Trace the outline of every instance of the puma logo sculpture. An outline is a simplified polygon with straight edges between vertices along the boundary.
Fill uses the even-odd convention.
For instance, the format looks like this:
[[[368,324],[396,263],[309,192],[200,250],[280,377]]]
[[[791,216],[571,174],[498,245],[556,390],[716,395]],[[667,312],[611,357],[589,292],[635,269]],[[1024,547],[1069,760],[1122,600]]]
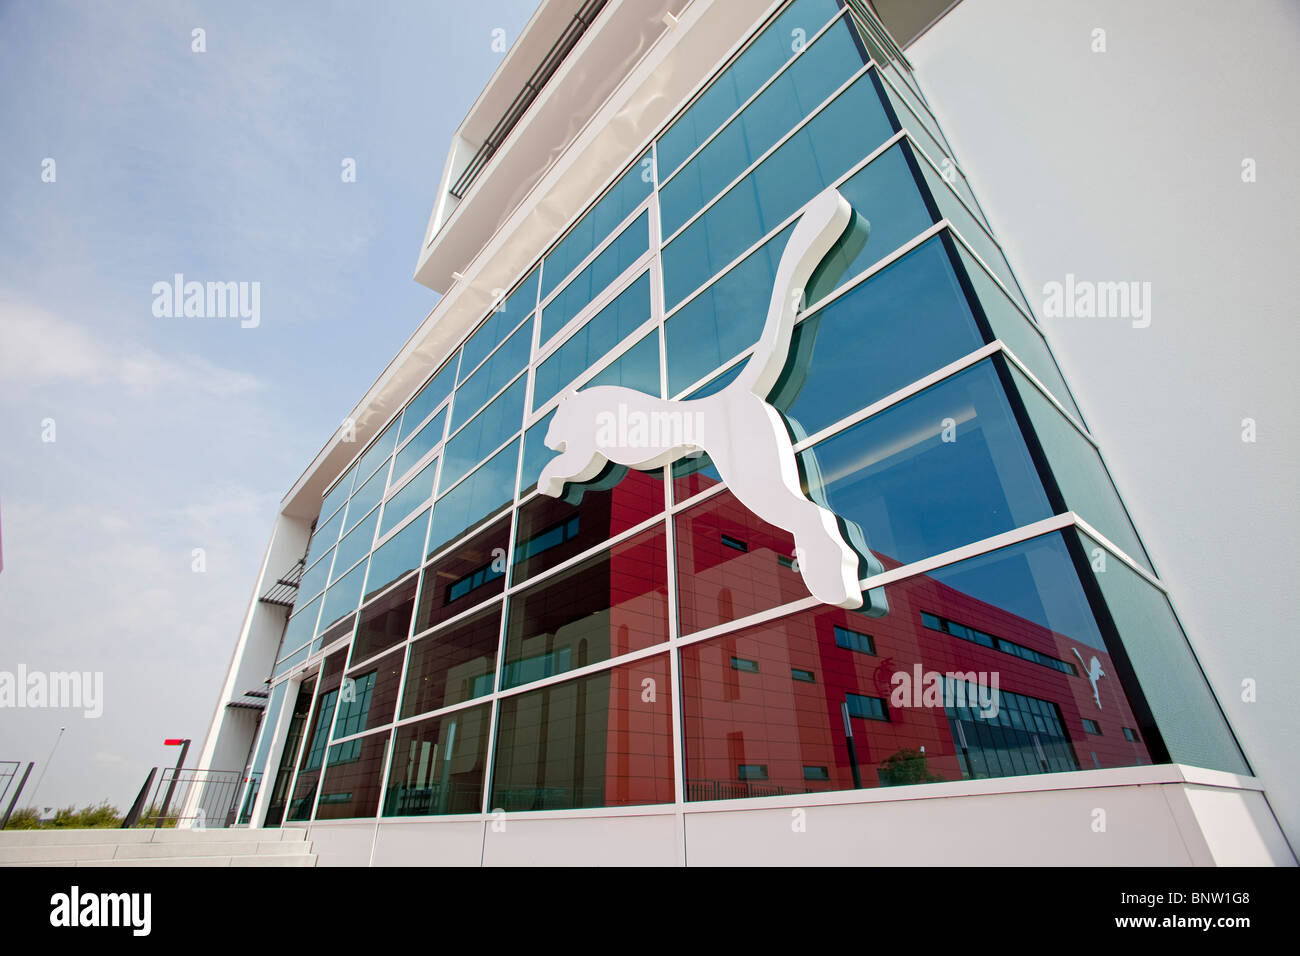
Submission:
[[[714,395],[672,402],[617,386],[598,386],[569,393],[559,403],[545,437],[545,446],[560,453],[543,467],[539,480],[540,493],[561,498],[566,484],[592,482],[610,463],[640,470],[658,469],[682,458],[707,453],[732,494],[757,517],[794,535],[798,569],[812,595],[824,603],[845,608],[863,607],[858,553],[845,542],[835,514],[804,496],[794,448],[781,415],[766,401],[787,364],[796,317],[807,283],[850,224],[853,210],[836,189],[828,189],[809,202],[789,239],[779,263],[763,330],[751,356],[737,377]],[[867,614],[887,613],[882,587],[869,592]],[[862,544],[868,575],[884,569]],[[646,423],[677,423],[677,427],[644,427]],[[613,421],[634,427],[611,428]]]

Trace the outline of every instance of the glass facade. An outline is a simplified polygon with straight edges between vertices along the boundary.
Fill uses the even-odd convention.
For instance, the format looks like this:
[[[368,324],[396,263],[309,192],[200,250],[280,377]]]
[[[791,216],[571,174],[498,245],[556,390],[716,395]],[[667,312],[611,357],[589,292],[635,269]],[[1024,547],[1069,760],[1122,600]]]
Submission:
[[[286,757],[270,769],[268,732],[257,742],[250,777],[274,779],[274,811],[291,820],[585,808],[739,798],[1177,761],[1241,773],[1248,771],[1043,336],[914,79],[847,7],[830,0],[788,3],[565,229],[325,493],[273,675],[273,711],[297,698]],[[833,184],[870,230],[848,230],[807,289],[784,374],[767,399],[788,426],[806,495],[831,510],[889,605],[882,615],[815,604],[802,580],[791,536],[747,511],[703,453],[650,472],[613,468],[557,499],[537,493],[538,472],[554,453],[543,442],[557,404],[570,389],[612,383],[670,400],[712,395],[736,375],[760,335],[778,261],[805,202]],[[295,698],[286,680],[321,661],[318,678]]]

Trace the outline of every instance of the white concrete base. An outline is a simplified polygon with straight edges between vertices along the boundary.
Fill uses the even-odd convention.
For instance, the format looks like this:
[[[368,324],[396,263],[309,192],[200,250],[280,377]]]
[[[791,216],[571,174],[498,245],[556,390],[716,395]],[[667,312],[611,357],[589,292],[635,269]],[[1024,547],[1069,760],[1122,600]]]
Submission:
[[[185,866],[222,867],[315,867],[316,857],[302,830],[241,828],[197,830],[140,828],[126,829],[11,830],[0,832],[0,867],[60,866],[77,867],[167,867]]]
[[[1229,865],[1295,866],[1296,860],[1256,779],[1177,765],[1167,765],[1017,777],[787,797],[633,808],[310,823],[305,827],[321,866],[697,865],[1053,865],[1200,866]]]

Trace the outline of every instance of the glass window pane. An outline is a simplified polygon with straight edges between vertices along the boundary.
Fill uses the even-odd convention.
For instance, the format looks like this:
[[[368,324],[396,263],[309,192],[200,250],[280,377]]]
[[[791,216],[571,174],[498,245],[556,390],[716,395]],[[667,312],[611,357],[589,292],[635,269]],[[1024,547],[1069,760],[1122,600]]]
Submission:
[[[1102,767],[1150,764],[1150,753],[1118,732],[1134,714],[1116,676],[1119,666],[1108,652],[1066,540],[1058,532],[885,586],[889,612],[868,622],[856,612],[821,606],[681,649],[687,796],[690,800],[723,799],[956,780],[971,776],[1068,771],[1090,765],[1094,744]],[[1104,710],[1097,711],[1089,679],[957,638],[923,624],[924,616],[955,621],[994,635],[1009,634],[1044,658],[1097,657],[1108,678],[1102,680]],[[1106,736],[1078,754],[1069,728],[1080,727],[1083,716],[1098,721]],[[877,656],[860,653],[836,640],[836,628],[871,633]],[[767,765],[767,780],[747,783],[739,766]],[[847,706],[854,732],[856,765],[846,743],[842,713]],[[827,767],[829,779],[807,780],[804,766]],[[737,671],[730,663],[736,658],[757,662],[757,672]],[[789,680],[792,670],[808,674],[806,679]]]
[[[1012,375],[1068,509],[1074,511],[1133,559],[1151,572],[1151,564],[1097,451],[1017,369],[1012,368]]]
[[[322,598],[318,597],[296,611],[289,621],[282,639],[279,654],[282,657],[310,642],[315,634]]]
[[[894,134],[876,89],[877,78],[869,71],[841,94],[662,250],[666,308],[671,308],[855,164]],[[889,224],[888,217],[865,207],[862,212],[872,223]]]
[[[322,780],[320,796],[315,819],[319,820],[374,817],[377,812],[384,765],[389,737],[387,732],[331,746]]]
[[[466,342],[463,346],[459,380],[463,381],[474,371],[488,354],[510,330],[515,328],[536,307],[538,270],[536,266],[523,283],[500,304]]]
[[[784,416],[793,433],[799,440],[978,349],[984,343],[941,237],[936,236],[799,324],[793,335],[787,370],[769,400]]]
[[[385,502],[379,530],[380,537],[385,535],[432,496],[439,459],[435,458],[421,469],[412,479]]]
[[[910,563],[1048,517],[1052,511],[994,367],[988,359],[820,443],[799,456],[811,495],[848,525],[850,544],[862,552],[859,527],[867,545],[887,566]]]
[[[363,482],[371,476],[391,455],[396,443],[400,422],[394,420],[364,454],[357,465],[357,479]]]
[[[343,573],[365,557],[370,552],[380,512],[376,508],[342,539],[336,550],[335,568],[331,573],[331,580],[337,580]]]
[[[623,469],[611,473],[604,484],[584,487],[580,500],[575,505],[569,497],[558,499],[543,495],[535,496],[519,508],[512,579],[517,584],[555,566],[664,511],[663,469],[647,472]]]
[[[409,636],[416,591],[416,578],[412,577],[361,610],[352,652],[352,661],[357,662],[365,661],[379,653],[406,640]]]
[[[649,647],[667,639],[667,598],[666,535],[661,527],[648,530],[509,598],[503,686],[508,688]]]
[[[330,587],[325,593],[318,629],[318,633],[322,631],[356,610],[359,603],[367,565],[363,561]]]
[[[583,387],[588,388],[605,385],[620,386],[657,397],[661,397],[659,333],[654,329],[625,352],[622,356],[586,382]]]
[[[795,555],[792,535],[759,519],[726,490],[678,514],[675,518],[680,633],[689,634],[807,597],[809,593],[792,561],[782,561]],[[743,551],[727,541],[745,544]]]
[[[500,634],[501,608],[499,604],[411,644],[409,671],[401,709],[402,719],[493,693],[497,650]]]
[[[665,179],[723,122],[788,60],[795,55],[797,30],[806,38],[811,37],[840,10],[835,0],[796,0],[739,55],[682,114],[659,139],[656,147],[660,178]]]
[[[1125,647],[1172,761],[1239,774],[1251,773],[1166,597],[1117,559],[1109,557],[1104,570],[1094,574]],[[1081,533],[1079,538],[1089,556],[1097,545]],[[1141,737],[1150,738],[1150,729],[1142,727]],[[1133,722],[1115,721],[1130,727],[1141,726]],[[1113,733],[1107,725],[1103,733]]]
[[[321,591],[327,582],[333,555],[331,553],[324,556],[305,571],[299,583],[295,607],[305,600],[313,597]]]
[[[660,655],[588,676],[501,699],[490,807],[514,811],[667,803],[673,801],[672,721],[668,655]],[[645,694],[647,685],[660,689],[652,695]]]
[[[543,309],[539,345],[544,345],[574,317],[616,279],[624,273],[649,248],[648,213],[644,213],[632,223],[563,288]]]
[[[953,242],[952,246],[956,251],[994,336],[1004,342],[1010,350],[1079,421],[1083,420],[1043,336],[1030,322],[960,242]]]
[[[337,723],[333,735],[335,739],[377,728],[393,721],[399,692],[405,657],[404,649],[388,655],[379,660],[350,670],[341,687],[338,709]]]
[[[659,191],[662,235],[671,235],[691,216],[868,62],[865,51],[856,40],[850,27],[842,18],[817,40],[703,148]]]
[[[406,473],[432,450],[443,438],[446,412],[444,408],[403,447],[397,452],[392,475],[392,483],[396,484]]]
[[[579,221],[545,258],[541,297],[545,298],[568,277],[573,271],[649,194],[653,186],[646,155],[635,163],[621,178]]]
[[[752,253],[667,319],[665,326],[669,394],[674,396],[755,343],[762,332],[780,256],[794,228],[792,224]]]
[[[450,394],[456,378],[459,353],[457,351],[411,401],[404,412],[401,427],[401,438],[413,433],[435,408]]]
[[[369,563],[370,571],[366,587],[366,599],[370,598],[389,584],[420,565],[423,557],[423,547],[428,526],[428,513],[427,511],[375,549]]]
[[[521,375],[511,386],[447,441],[443,454],[443,469],[439,484],[440,492],[449,488],[513,434],[521,429],[527,378]]]
[[[513,491],[516,482],[519,453],[519,442],[515,441],[495,455],[463,482],[436,501],[427,552],[431,556],[455,538],[477,526],[513,500]]]
[[[476,814],[481,812],[491,712],[490,706],[479,706],[397,728],[383,812],[385,816],[407,816],[453,814]]]
[[[337,544],[345,513],[340,507],[333,516],[318,526],[312,536],[306,559],[308,565],[313,564],[319,556]]]
[[[917,163],[944,218],[948,219],[956,230],[971,246],[1000,280],[1022,308],[1028,311],[1029,306],[1019,288],[1001,249],[986,230],[960,201],[956,194],[943,178],[924,158],[917,156]]]
[[[545,445],[545,437],[555,413],[553,409],[538,421],[528,428],[524,438],[524,447],[520,481],[522,495],[535,488],[542,469],[545,465],[556,453]]]
[[[353,493],[348,507],[347,518],[347,525],[349,529],[353,526],[363,517],[369,514],[372,508],[380,501],[385,490],[387,476],[384,471],[380,470]]]
[[[527,364],[532,346],[532,322],[526,322],[466,380],[457,388],[453,401],[452,413],[449,431],[454,432],[477,412]]]
[[[646,272],[629,286],[537,367],[534,384],[533,409],[538,408],[580,376],[650,318],[649,272]]]
[[[506,561],[510,532],[510,516],[505,516],[480,533],[448,550],[424,570],[414,634],[419,634],[501,593],[505,588]]]
[[[343,505],[351,491],[356,475],[356,471],[354,467],[337,482],[323,499],[319,518],[327,520]],[[318,520],[318,525],[324,523]]]

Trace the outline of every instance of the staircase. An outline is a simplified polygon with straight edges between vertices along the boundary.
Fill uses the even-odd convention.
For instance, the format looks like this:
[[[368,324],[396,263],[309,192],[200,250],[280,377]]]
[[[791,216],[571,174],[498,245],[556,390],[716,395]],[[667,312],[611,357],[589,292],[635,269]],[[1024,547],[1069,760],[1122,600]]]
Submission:
[[[0,831],[0,866],[89,866],[93,867],[192,866],[231,867],[258,866],[315,867],[317,859],[303,829],[225,829],[187,830],[151,829],[15,830]]]

